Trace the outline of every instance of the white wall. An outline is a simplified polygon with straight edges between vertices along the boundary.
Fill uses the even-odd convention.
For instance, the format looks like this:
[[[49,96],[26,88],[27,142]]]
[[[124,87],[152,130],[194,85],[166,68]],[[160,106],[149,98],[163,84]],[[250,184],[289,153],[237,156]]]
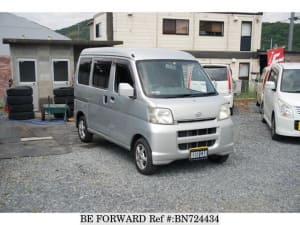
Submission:
[[[156,13],[113,13],[113,26],[114,40],[119,40],[125,42],[121,47],[145,47],[143,48],[152,47],[157,47],[157,30],[158,32],[157,24]]]
[[[260,48],[261,32],[261,22],[262,16],[258,15],[210,13],[113,13],[113,24],[114,40],[119,40],[124,42],[123,47],[156,47],[183,50],[217,51],[240,51],[241,29],[242,20],[252,22],[252,30],[251,51],[255,51]],[[189,19],[189,35],[172,35],[162,34],[162,22],[164,18],[175,19]],[[220,37],[216,36],[199,36],[199,20],[218,21],[224,22],[224,36]],[[100,13],[94,17],[94,40],[107,40],[106,31],[106,13]],[[95,38],[95,27],[100,21],[102,25],[103,36],[99,38]]]
[[[106,29],[107,25],[106,17],[106,13],[100,13],[96,15],[95,14],[94,21],[94,22],[92,26],[93,26],[93,40],[100,41],[108,40],[107,39],[107,33]],[[101,23],[101,35],[100,37],[96,37],[96,25],[99,23]]]

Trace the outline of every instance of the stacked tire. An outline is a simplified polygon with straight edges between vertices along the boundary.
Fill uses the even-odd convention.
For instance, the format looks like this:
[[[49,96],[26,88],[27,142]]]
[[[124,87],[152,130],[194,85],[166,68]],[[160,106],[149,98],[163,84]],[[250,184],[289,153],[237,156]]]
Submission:
[[[62,88],[57,88],[53,90],[54,98],[54,103],[57,104],[66,104],[68,105],[68,109],[67,114],[68,118],[73,117],[74,109],[74,88],[72,87],[60,87]],[[65,116],[62,114],[55,114],[55,117],[58,118],[62,118]]]
[[[33,92],[32,88],[28,86],[19,86],[13,88],[7,89],[7,100],[8,108],[9,112],[8,117],[10,120],[25,120],[32,119],[34,118],[33,95],[32,97]]]

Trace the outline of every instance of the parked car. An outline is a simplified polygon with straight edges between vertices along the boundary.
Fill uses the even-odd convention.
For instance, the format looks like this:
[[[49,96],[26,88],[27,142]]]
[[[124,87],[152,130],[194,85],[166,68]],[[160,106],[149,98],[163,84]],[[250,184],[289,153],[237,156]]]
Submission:
[[[233,150],[233,124],[230,116],[229,103],[217,93],[211,81],[198,62],[192,55],[184,52],[159,49],[95,48],[83,50],[78,61],[75,86],[75,115],[79,138],[84,142],[92,141],[93,134],[99,135],[133,152],[136,166],[139,172],[143,174],[152,174],[158,165],[167,164],[180,159],[198,160],[207,158],[211,161],[221,163],[225,161]],[[188,77],[202,84],[198,87],[188,87]]]
[[[232,71],[229,65],[223,64],[207,64],[203,65],[203,67],[206,72],[207,72],[211,79],[214,83],[218,92],[229,102],[230,106],[231,116],[233,113],[233,109],[234,105],[233,100],[234,94],[233,89],[234,91],[234,85],[232,77]]]
[[[273,139],[280,139],[280,135],[287,136],[300,137],[300,63],[284,63],[282,64],[275,64],[271,66],[270,70],[270,74],[264,88],[263,105],[263,122],[266,122],[271,129],[271,134]]]
[[[259,106],[263,105],[263,91],[265,84],[268,79],[270,70],[270,67],[268,66],[264,68],[262,73],[256,80],[256,102],[257,100],[256,105]]]

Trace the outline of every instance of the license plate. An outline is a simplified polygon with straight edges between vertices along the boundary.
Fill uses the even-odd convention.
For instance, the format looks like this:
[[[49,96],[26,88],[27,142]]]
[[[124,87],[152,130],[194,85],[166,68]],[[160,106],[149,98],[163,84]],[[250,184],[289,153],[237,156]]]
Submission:
[[[300,131],[300,121],[298,121],[298,131]]]
[[[191,160],[195,160],[206,159],[208,156],[208,147],[206,146],[204,146],[202,147],[191,148],[190,151],[190,155],[189,159]]]

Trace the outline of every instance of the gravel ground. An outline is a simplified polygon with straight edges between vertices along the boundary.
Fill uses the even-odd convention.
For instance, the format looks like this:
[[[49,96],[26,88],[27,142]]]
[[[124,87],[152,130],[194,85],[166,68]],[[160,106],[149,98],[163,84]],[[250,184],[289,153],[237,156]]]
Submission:
[[[74,136],[74,141],[67,147],[72,150],[67,154],[32,157],[24,157],[12,159],[0,159],[0,212],[7,212],[169,212],[291,212],[300,212],[300,139],[285,139],[281,142],[271,141],[270,132],[266,125],[260,122],[260,117],[253,103],[248,111],[236,110],[233,120],[235,124],[235,151],[224,165],[218,165],[205,161],[192,162],[180,161],[159,168],[156,174],[152,176],[143,176],[137,172],[131,154],[117,146],[99,138],[90,144],[79,143],[75,136],[75,127],[70,124],[67,130]]]

